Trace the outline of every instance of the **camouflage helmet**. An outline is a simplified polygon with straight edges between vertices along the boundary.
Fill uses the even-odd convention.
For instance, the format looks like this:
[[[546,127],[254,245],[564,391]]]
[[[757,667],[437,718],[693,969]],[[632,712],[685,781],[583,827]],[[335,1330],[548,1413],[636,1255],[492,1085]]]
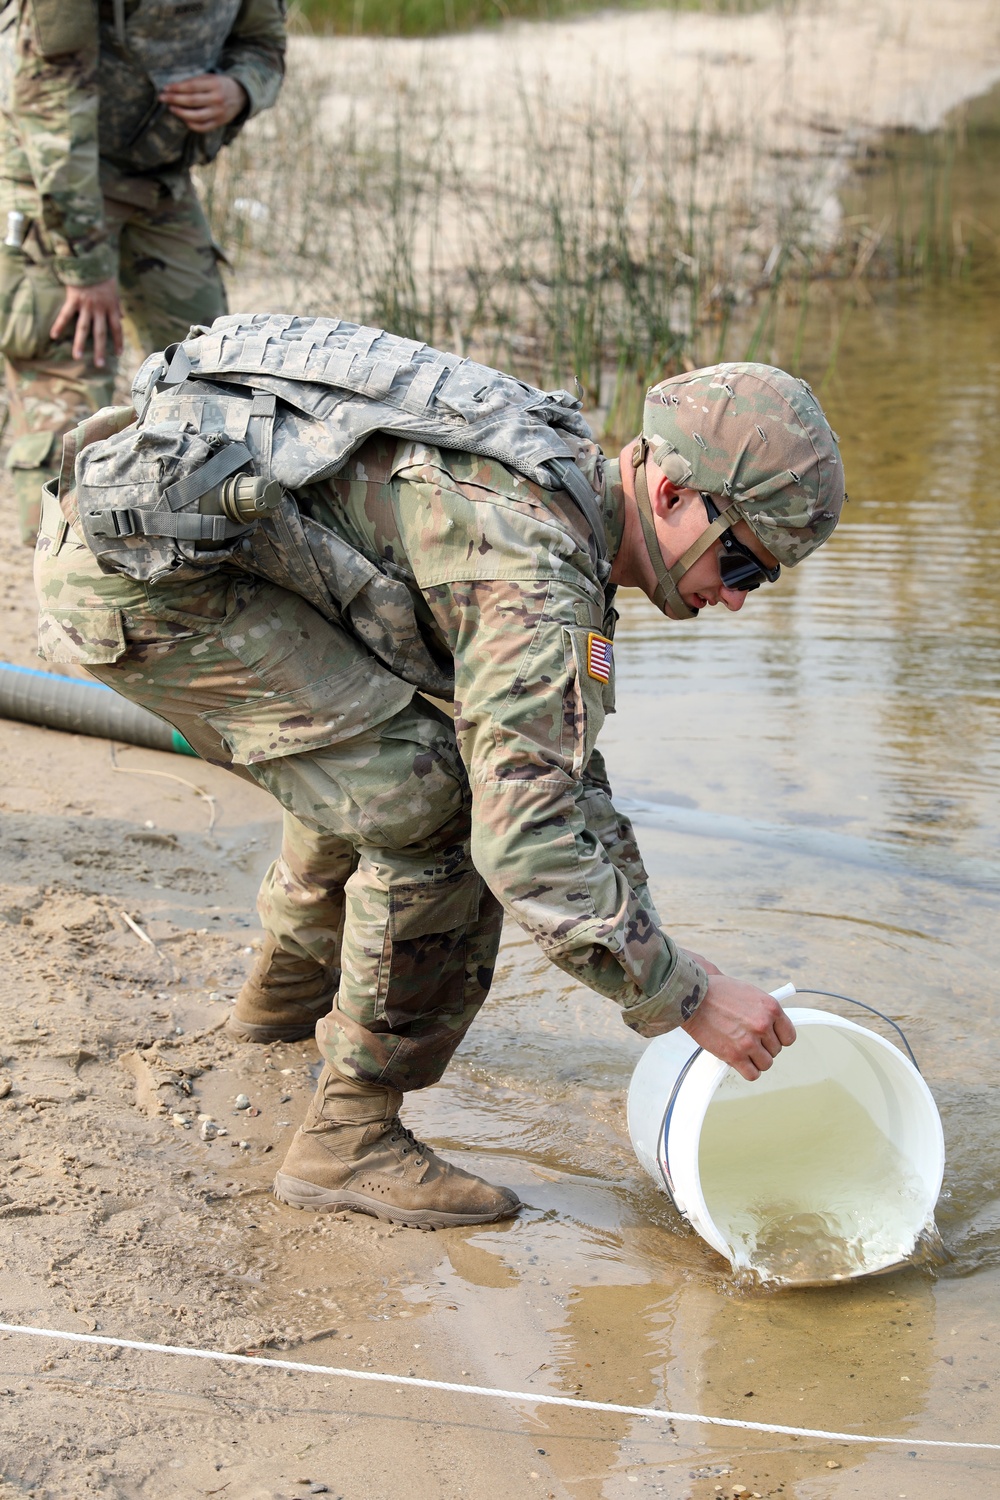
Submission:
[[[674,484],[712,494],[733,521],[742,518],[781,565],[793,566],[826,541],[835,528],[846,496],[843,467],[835,436],[808,384],[774,367],[752,362],[728,362],[669,378],[647,391],[642,426],[652,459]]]

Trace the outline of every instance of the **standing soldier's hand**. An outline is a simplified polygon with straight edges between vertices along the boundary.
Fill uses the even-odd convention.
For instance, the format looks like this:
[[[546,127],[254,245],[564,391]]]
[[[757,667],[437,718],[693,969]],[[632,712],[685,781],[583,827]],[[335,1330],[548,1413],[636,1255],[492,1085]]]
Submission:
[[[120,354],[123,346],[122,326],[117,279],[111,278],[104,281],[86,286],[70,286],[66,288],[64,302],[50,330],[50,338],[56,342],[76,319],[72,351],[73,358],[79,360],[84,358],[88,336],[92,336],[94,365],[101,370],[105,366],[109,330],[115,354]]]
[[[724,975],[715,966],[698,957],[709,976],[708,990],[700,1006],[682,1027],[700,1046],[731,1066],[749,1081],[754,1081],[769,1068],[781,1049],[792,1044],[796,1037],[795,1029],[779,1003],[769,994],[753,985]]]
[[[240,83],[226,74],[203,74],[182,81],[166,85],[158,98],[194,132],[206,133],[228,124],[240,114],[248,103],[247,94]]]

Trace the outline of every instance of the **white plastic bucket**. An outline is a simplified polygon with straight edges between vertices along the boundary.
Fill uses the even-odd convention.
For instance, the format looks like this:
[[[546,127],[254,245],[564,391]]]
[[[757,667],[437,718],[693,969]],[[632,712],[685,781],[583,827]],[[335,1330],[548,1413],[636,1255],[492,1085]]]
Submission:
[[[718,1141],[718,1130],[705,1130],[711,1111],[732,1100],[768,1100],[768,1120],[781,1123],[782,1092],[837,1083],[855,1112],[859,1104],[893,1149],[891,1160],[905,1165],[906,1193],[894,1200],[890,1235],[865,1253],[851,1277],[885,1271],[910,1259],[922,1232],[931,1227],[944,1170],[944,1139],[936,1103],[916,1066],[893,1045],[869,1029],[825,1011],[795,1007],[786,1011],[797,1030],[797,1042],[780,1053],[771,1068],[752,1084],[700,1047],[680,1028],[651,1041],[635,1069],[628,1092],[628,1125],[633,1147],[641,1164],[706,1242],[740,1271],[751,1264],[731,1229],[732,1187],[723,1213],[702,1179],[712,1180],[712,1158],[703,1159],[702,1139]],[[770,1162],[780,1161],[783,1147],[779,1130]],[[807,1095],[785,1093],[790,1112],[793,1096],[800,1111]],[[822,1166],[819,1179],[809,1188],[823,1202]],[[753,1172],[746,1179],[747,1202],[753,1198]],[[794,991],[790,985],[775,995],[781,1000]],[[845,1274],[812,1279],[845,1279]],[[858,1181],[859,1199],[865,1185]]]

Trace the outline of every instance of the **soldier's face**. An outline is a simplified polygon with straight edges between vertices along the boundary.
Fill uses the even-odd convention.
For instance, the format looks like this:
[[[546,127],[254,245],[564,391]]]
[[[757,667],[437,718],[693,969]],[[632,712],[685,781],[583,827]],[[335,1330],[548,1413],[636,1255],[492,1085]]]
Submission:
[[[712,524],[699,490],[677,488],[650,458],[645,469],[649,498],[663,562],[670,568],[679,561]],[[632,460],[634,444],[630,443],[620,452],[621,478],[626,500],[625,532],[611,572],[611,580],[618,585],[639,587],[652,598],[657,584],[643,536],[635,494]],[[695,612],[720,603],[733,612],[742,608],[748,593],[724,585],[719,567],[724,545],[721,540],[708,548],[682,576],[678,590],[687,607]],[[732,535],[768,568],[777,568],[777,561],[758,540],[742,519],[732,529]],[[669,604],[665,613],[675,617]]]
[[[671,564],[681,558],[686,550],[707,530],[710,522],[699,492],[691,489],[677,489],[667,482],[651,497],[657,529],[665,561]],[[721,579],[720,566],[723,545],[721,540],[706,551],[682,577],[678,591],[690,608],[697,610],[719,604],[734,612],[742,608],[748,596],[745,592],[726,587]],[[732,528],[734,536],[768,567],[776,566],[776,561],[761,544],[744,521],[740,520]]]

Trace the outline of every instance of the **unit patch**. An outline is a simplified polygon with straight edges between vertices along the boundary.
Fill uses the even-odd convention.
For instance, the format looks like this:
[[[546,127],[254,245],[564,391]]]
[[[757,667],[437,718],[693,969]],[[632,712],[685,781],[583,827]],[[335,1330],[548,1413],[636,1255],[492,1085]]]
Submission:
[[[587,670],[590,677],[605,683],[609,683],[612,665],[613,644],[611,640],[597,633],[589,633],[587,640]]]

